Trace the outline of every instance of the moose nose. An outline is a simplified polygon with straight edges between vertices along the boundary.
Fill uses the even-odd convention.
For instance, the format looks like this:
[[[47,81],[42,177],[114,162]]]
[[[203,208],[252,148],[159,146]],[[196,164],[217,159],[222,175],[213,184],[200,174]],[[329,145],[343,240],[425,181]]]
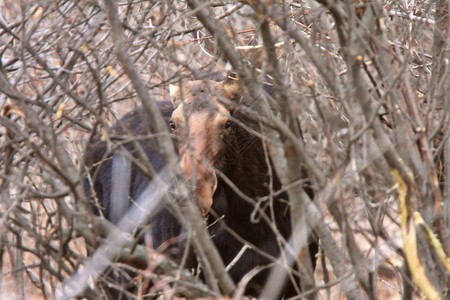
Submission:
[[[193,157],[196,155],[192,152],[192,160],[190,153],[185,152],[181,160],[181,166],[188,180],[193,181],[195,175],[196,192],[198,197],[197,204],[202,214],[202,215],[206,215],[209,211],[213,203],[213,195],[216,190],[217,186],[217,177],[214,171],[207,163],[203,161],[198,157]],[[195,173],[194,171],[195,166]]]

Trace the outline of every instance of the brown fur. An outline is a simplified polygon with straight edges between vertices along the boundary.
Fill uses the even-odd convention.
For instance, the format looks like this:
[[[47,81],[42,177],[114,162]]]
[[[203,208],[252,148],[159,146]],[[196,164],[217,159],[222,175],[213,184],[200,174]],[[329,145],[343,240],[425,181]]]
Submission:
[[[222,145],[222,139],[228,134],[229,128],[225,128],[230,120],[230,112],[224,105],[219,102],[217,96],[224,96],[228,98],[235,98],[239,86],[230,84],[210,83],[208,84],[202,81],[193,81],[183,85],[182,89],[175,86],[170,86],[170,92],[175,109],[171,119],[174,124],[173,133],[179,135],[184,142],[178,147],[181,158],[181,166],[188,178],[196,182],[196,190],[199,197],[199,201],[198,205],[204,215],[208,212],[213,202],[213,195],[217,187],[217,177],[213,168],[217,162]]]
[[[203,214],[209,213],[208,220],[210,234],[222,257],[225,264],[229,264],[243,247],[243,242],[236,235],[254,247],[246,251],[229,272],[235,282],[239,282],[243,276],[256,267],[268,265],[270,261],[266,256],[278,257],[281,251],[276,234],[265,220],[255,222],[251,220],[255,208],[254,204],[248,203],[235,189],[253,199],[266,196],[272,191],[281,189],[281,183],[275,173],[272,179],[269,175],[269,168],[273,168],[267,160],[261,139],[247,130],[250,129],[260,133],[260,125],[241,111],[236,109],[237,105],[249,106],[250,99],[241,96],[237,82],[214,82],[192,81],[183,83],[182,87],[170,87],[174,110],[171,120],[172,132],[178,136],[177,148],[181,159],[181,166],[195,188],[200,199],[198,204]],[[286,192],[273,197],[272,205],[274,214],[271,221],[276,224],[277,230],[287,241],[291,234],[291,225],[290,214]],[[252,279],[246,288],[246,294],[257,296],[266,280],[269,270],[264,270]],[[286,282],[282,292],[284,297],[295,296],[298,278],[295,282]],[[313,241],[310,246],[311,260],[317,251],[317,244]],[[263,205],[266,215],[271,216],[266,201]],[[225,175],[232,184],[227,183],[220,175]],[[187,267],[195,267],[196,263],[194,259]],[[262,256],[255,248],[267,254]]]
[[[270,177],[269,170],[274,169],[265,152],[261,138],[250,132],[261,132],[260,125],[240,110],[236,109],[237,104],[249,107],[251,100],[242,95],[236,82],[213,82],[193,81],[183,84],[182,88],[174,86],[170,88],[174,108],[168,103],[162,102],[158,104],[168,125],[177,137],[176,147],[180,156],[180,164],[200,198],[198,205],[204,215],[209,215],[206,219],[210,235],[225,264],[229,265],[236,257],[245,244],[251,245],[228,271],[233,280],[238,284],[250,271],[260,268],[260,272],[247,283],[245,295],[258,296],[270,272],[270,268],[262,268],[272,263],[272,258],[279,257],[283,246],[279,242],[279,233],[287,241],[291,234],[291,224],[288,198],[286,193],[273,194],[270,201],[261,202],[261,207],[269,220],[259,218],[260,214],[254,214],[256,204],[248,202],[245,198],[258,199],[282,188],[281,183],[275,172]],[[92,182],[86,179],[84,183],[88,198],[95,191],[100,207],[93,207],[95,212],[101,209],[108,219],[117,204],[111,202],[112,168],[113,155],[108,152],[106,143],[98,141],[89,147],[86,157],[86,164],[90,171]],[[184,255],[185,245],[181,237],[184,231],[175,216],[166,208],[151,217],[151,234],[154,248],[158,248],[171,240],[178,240],[163,252],[175,259],[180,259]],[[112,128],[117,134],[132,133],[136,135],[145,136],[152,132],[149,123],[149,116],[140,108],[129,113]],[[144,139],[140,138],[139,142],[155,170],[160,171],[165,165],[157,142],[153,139]],[[131,172],[129,198],[136,200],[149,184],[148,179],[133,166]],[[282,297],[296,296],[299,279],[294,275],[292,280],[286,281],[282,290]],[[185,266],[189,269],[197,269],[198,264],[195,256],[190,250]],[[317,243],[312,240],[309,248],[312,261],[317,250]],[[137,153],[132,143],[125,143],[125,148],[137,158]],[[264,86],[265,91],[270,94],[272,87]]]

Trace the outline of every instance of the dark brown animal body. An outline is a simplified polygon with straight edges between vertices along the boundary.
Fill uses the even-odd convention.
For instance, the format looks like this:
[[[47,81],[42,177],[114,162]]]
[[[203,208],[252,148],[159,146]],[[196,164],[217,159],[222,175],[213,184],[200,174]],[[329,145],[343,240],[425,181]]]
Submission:
[[[289,240],[291,233],[291,221],[287,193],[282,193],[273,197],[273,218],[269,212],[268,200],[261,205],[270,220],[266,221],[262,218],[258,221],[252,220],[255,215],[255,204],[244,200],[241,194],[253,199],[269,196],[270,192],[281,190],[281,183],[266,155],[261,138],[251,132],[261,132],[260,125],[237,107],[248,105],[249,100],[241,96],[237,83],[229,82],[214,82],[193,81],[184,84],[182,88],[171,87],[172,101],[175,109],[170,123],[173,133],[179,136],[178,152],[181,158],[181,165],[187,177],[195,177],[196,188],[199,198],[199,207],[205,215],[209,211],[208,222],[212,238],[226,266],[233,261],[246,242],[251,245],[228,272],[235,282],[239,282],[243,276],[256,267],[268,265],[272,262],[268,257],[278,258],[281,250],[275,233],[268,222],[273,222],[285,240]],[[246,293],[257,297],[264,285],[270,270],[264,270],[249,283]],[[297,295],[293,282],[288,282],[282,292],[285,297]],[[317,254],[317,242],[312,242],[310,246],[311,256]],[[227,105],[221,98],[226,98],[231,104]],[[232,184],[228,184],[224,178],[225,176]]]
[[[269,168],[273,169],[265,154],[262,139],[251,132],[261,132],[259,124],[238,109],[236,104],[246,105],[248,99],[242,98],[237,85],[220,82],[191,81],[183,84],[182,88],[171,86],[173,110],[164,104],[160,106],[168,125],[174,134],[178,136],[176,145],[180,158],[180,164],[198,195],[198,206],[207,219],[211,236],[225,264],[232,262],[246,242],[252,247],[245,251],[229,270],[232,279],[237,283],[250,271],[255,268],[267,265],[280,255],[281,249],[275,233],[265,219],[260,217],[260,213],[255,211],[255,205],[244,199],[241,194],[253,199],[264,197],[281,188],[281,184],[274,170],[270,176]],[[288,241],[291,234],[291,222],[287,194],[282,193],[273,197],[273,217],[269,211],[268,201],[262,202],[261,207],[282,236]],[[183,231],[178,222],[166,209],[151,218],[153,244],[156,248],[169,239],[180,235]],[[106,215],[110,212],[111,162],[107,162],[92,169],[94,189]],[[149,181],[133,168],[130,180],[130,197],[136,199]],[[271,269],[265,269],[252,279],[245,290],[247,295],[258,296]],[[151,163],[159,170],[164,164],[157,150],[157,145],[154,140],[142,145]],[[142,135],[149,132],[141,133],[139,122],[146,122],[146,117],[139,114],[120,122],[137,134]],[[95,146],[88,156],[88,166],[92,166],[106,156],[106,145]],[[286,297],[297,295],[295,287],[300,283],[287,281],[281,294]],[[191,254],[186,267],[194,269],[197,265],[195,255]],[[310,246],[311,260],[317,251],[317,243],[312,242]],[[223,97],[233,100],[234,104],[226,105],[219,99]],[[178,244],[173,247],[183,250],[183,246]],[[134,118],[136,120],[130,123],[126,121]],[[87,181],[85,187],[90,188]],[[129,149],[133,150],[132,146],[128,145]],[[229,185],[224,177],[228,178]]]
[[[108,149],[107,142],[100,140],[94,140],[87,148],[87,152],[85,156],[85,164],[90,174],[91,179],[86,178],[84,181],[84,189],[89,198],[96,197],[101,207],[94,206],[94,211],[98,214],[100,209],[107,219],[116,219],[111,214],[115,210],[111,203],[113,186],[112,178],[113,156],[116,153],[121,153],[116,149]],[[132,143],[123,141],[134,137],[139,136],[139,143],[144,151],[152,166],[156,172],[160,172],[165,165],[163,157],[159,151],[159,147],[155,138],[151,135],[153,131],[151,127],[149,116],[145,113],[144,108],[140,107],[128,113],[118,122],[111,128],[116,142],[122,144],[125,149],[135,158],[139,158],[138,151]],[[130,175],[129,192],[127,196],[135,201],[148,185],[150,180],[139,172],[135,165],[131,165]],[[168,125],[173,111],[173,107],[171,103],[167,101],[162,101],[157,103],[160,110]],[[124,213],[124,211],[118,213],[119,215]]]
[[[96,138],[87,147],[85,158],[85,165],[89,175],[83,181],[84,188],[86,195],[91,201],[91,207],[95,214],[102,215],[114,223],[118,223],[131,205],[135,202],[148,186],[150,182],[149,178],[143,175],[133,163],[128,170],[122,170],[128,173],[129,182],[123,185],[129,190],[125,191],[126,203],[115,203],[113,195],[115,183],[123,186],[122,182],[112,182],[119,180],[113,177],[113,166],[117,158],[116,154],[121,152],[117,149],[111,149],[106,142]],[[165,167],[165,161],[159,151],[159,147],[155,138],[151,135],[153,131],[150,124],[150,120],[143,108],[139,107],[128,113],[111,128],[113,134],[111,138],[124,147],[134,158],[139,159],[138,150],[132,142],[124,142],[133,138],[139,138],[139,144],[144,151],[155,172],[159,172]],[[120,290],[126,290],[130,292],[135,292],[135,285],[131,279],[136,274],[116,268],[106,271],[103,279],[113,284],[100,284],[108,299],[130,299]],[[164,241],[181,234],[181,227],[174,216],[164,209],[152,216],[151,222],[156,224],[152,230],[152,238],[158,242],[158,246]],[[173,110],[172,104],[168,101],[163,101],[157,103],[168,127]],[[92,250],[88,248],[88,254],[92,254]]]

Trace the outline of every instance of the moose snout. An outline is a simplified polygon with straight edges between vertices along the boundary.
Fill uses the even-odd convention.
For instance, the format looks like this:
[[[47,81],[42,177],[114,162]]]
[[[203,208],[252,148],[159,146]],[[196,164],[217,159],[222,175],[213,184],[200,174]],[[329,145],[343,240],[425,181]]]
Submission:
[[[189,153],[187,150],[183,155],[180,163],[183,170],[187,179],[194,183],[195,183],[196,192],[198,197],[197,204],[202,214],[202,215],[206,215],[209,211],[213,203],[213,195],[217,188],[217,177],[213,169],[207,162],[203,160],[194,153]]]

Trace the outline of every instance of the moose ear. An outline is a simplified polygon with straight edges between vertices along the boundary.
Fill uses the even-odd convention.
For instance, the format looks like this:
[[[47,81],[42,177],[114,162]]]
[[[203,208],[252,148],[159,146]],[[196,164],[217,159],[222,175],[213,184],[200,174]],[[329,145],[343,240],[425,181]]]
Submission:
[[[229,76],[228,75],[226,80],[221,82],[217,82],[215,85],[220,94],[228,99],[236,101],[239,100],[239,83],[237,78],[233,78]]]
[[[176,108],[179,106],[179,105],[181,101],[180,88],[178,85],[170,84],[169,86],[169,90],[172,103],[175,109]]]

